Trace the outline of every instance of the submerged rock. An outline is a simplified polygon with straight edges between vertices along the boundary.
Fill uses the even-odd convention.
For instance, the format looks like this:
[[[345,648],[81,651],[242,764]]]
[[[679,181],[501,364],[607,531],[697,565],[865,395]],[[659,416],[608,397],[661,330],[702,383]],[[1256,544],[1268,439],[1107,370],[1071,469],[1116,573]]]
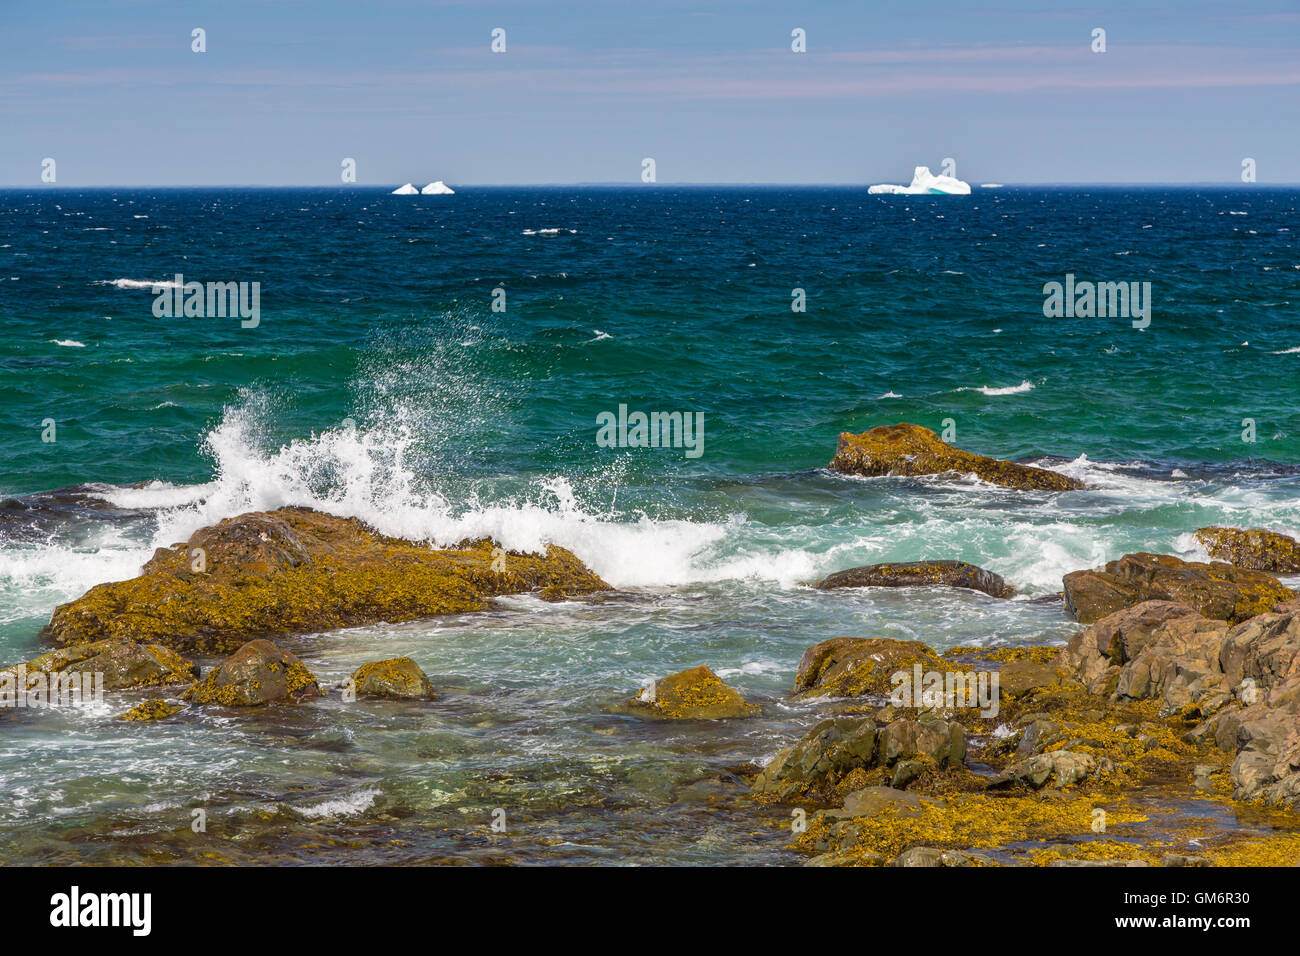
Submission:
[[[71,646],[46,653],[25,663],[0,670],[0,678],[26,671],[29,685],[34,674],[67,674],[102,675],[104,690],[118,690],[170,684],[189,684],[199,675],[197,666],[166,647],[155,644],[140,644],[130,641],[105,640]]]
[[[387,698],[428,699],[435,697],[431,682],[415,662],[409,656],[365,663],[353,673],[351,679],[356,695]]]
[[[282,700],[292,700],[320,696],[320,691],[316,678],[296,656],[267,640],[259,639],[247,643],[207,674],[202,680],[186,691],[184,697],[196,704],[218,704],[226,706],[255,706]]]
[[[949,665],[927,645],[919,641],[903,641],[881,638],[843,638],[823,640],[804,652],[797,671],[794,690],[797,694],[809,696],[855,697],[866,695],[888,696],[892,690],[891,675],[899,671],[910,671],[916,663],[926,670],[943,670]]]
[[[994,484],[1020,489],[1060,491],[1081,489],[1085,485],[1076,479],[1051,471],[963,451],[946,444],[931,430],[917,425],[902,423],[892,426],[881,426],[859,434],[845,432],[840,435],[836,454],[828,466],[832,471],[863,476],[916,476],[949,473],[974,474],[981,479]]]
[[[1290,574],[1300,573],[1300,541],[1287,535],[1262,529],[1241,529],[1222,527],[1206,527],[1195,532],[1195,537],[1206,549],[1211,558],[1227,562],[1240,567],[1273,573]]]
[[[1000,576],[968,563],[954,560],[932,560],[928,561],[883,563],[834,572],[815,586],[824,590],[840,588],[875,587],[908,587],[940,585],[981,591],[995,597],[1010,597],[1014,592]]]
[[[1082,623],[1092,623],[1116,611],[1150,600],[1164,600],[1184,604],[1206,617],[1237,623],[1270,610],[1278,603],[1296,597],[1295,593],[1268,574],[1219,562],[1203,563],[1187,562],[1173,556],[1138,552],[1110,562],[1101,570],[1084,570],[1068,573],[1063,579],[1066,610]]]
[[[244,514],[197,531],[187,542],[158,550],[136,578],[98,585],[76,600],[56,608],[44,634],[63,647],[106,639],[144,641],[196,653],[228,653],[254,638],[384,622],[407,621],[434,615],[482,609],[490,596],[547,589],[550,596],[591,593],[609,587],[567,550],[551,546],[544,555],[504,552],[485,539],[444,551],[378,534],[356,519],[335,517],[304,508],[285,508],[272,512]]]
[[[718,719],[755,716],[762,711],[758,706],[745,700],[739,693],[719,679],[708,667],[702,665],[655,681],[636,696],[625,702],[624,709],[660,718],[675,719]]]

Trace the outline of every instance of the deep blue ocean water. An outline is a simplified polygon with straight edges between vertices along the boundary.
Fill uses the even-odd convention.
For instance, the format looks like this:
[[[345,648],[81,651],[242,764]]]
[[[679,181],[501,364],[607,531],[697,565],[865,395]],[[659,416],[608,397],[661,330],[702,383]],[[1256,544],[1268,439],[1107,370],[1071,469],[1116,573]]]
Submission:
[[[183,859],[231,844],[191,833],[188,809],[197,805],[285,859],[476,859],[684,861],[783,860],[779,842],[752,838],[753,820],[717,808],[737,765],[769,756],[817,714],[785,701],[802,648],[832,635],[915,637],[939,646],[1062,639],[1073,630],[1058,608],[962,593],[818,593],[804,585],[829,571],[875,561],[959,557],[1003,574],[1027,599],[1058,591],[1061,574],[1139,549],[1200,556],[1189,532],[1213,522],[1300,532],[1300,261],[1296,188],[978,188],[971,197],[868,196],[862,187],[461,188],[453,197],[401,197],[370,189],[0,190],[0,664],[33,657],[50,610],[96,583],[133,576],[152,551],[232,513],[298,503],[361,517],[384,532],[445,544],[488,533],[512,547],[569,546],[626,597],[596,606],[511,599],[491,614],[301,638],[294,647],[319,674],[341,679],[363,660],[409,652],[433,678],[445,702],[425,715],[336,704],[238,721],[201,718],[141,729],[111,722],[119,707],[23,716],[0,726],[0,779],[15,799],[0,810],[15,859]],[[1056,495],[1006,491],[963,478],[854,480],[825,472],[839,433],[901,421],[954,430],[958,447],[1050,466],[1085,479],[1089,490]],[[652,678],[704,662],[767,707],[766,719],[694,732],[637,725],[606,710]],[[251,329],[230,317],[155,318],[151,286],[180,274],[188,281],[260,282],[260,321]],[[1150,325],[1139,330],[1128,317],[1045,318],[1043,285],[1069,275],[1096,282],[1151,282]],[[704,449],[599,447],[596,416],[619,409],[703,414]],[[520,813],[515,843],[484,834],[490,808]],[[326,832],[350,848],[306,852]],[[69,851],[68,832],[96,834]]]

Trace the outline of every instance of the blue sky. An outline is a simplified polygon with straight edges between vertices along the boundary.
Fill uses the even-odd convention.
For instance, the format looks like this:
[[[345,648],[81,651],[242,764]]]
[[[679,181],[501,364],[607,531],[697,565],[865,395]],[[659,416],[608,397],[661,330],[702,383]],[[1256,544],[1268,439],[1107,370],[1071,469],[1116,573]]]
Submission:
[[[431,0],[116,0],[112,3],[6,0],[0,5],[0,185],[39,186],[42,158],[55,158],[59,185],[338,184],[341,159],[353,157],[363,186],[443,179],[452,184],[639,182],[642,157],[654,157],[659,182],[907,183],[913,166],[955,158],[959,177],[974,182],[1239,182],[1242,158],[1256,159],[1259,183],[1300,183],[1300,0],[1086,3],[770,2],[766,0],[587,0],[583,3],[512,0],[448,3]],[[206,29],[207,53],[190,51],[194,27]],[[791,30],[806,30],[807,53],[791,52]],[[491,52],[491,30],[506,30],[506,53]],[[1107,52],[1091,51],[1093,28],[1106,29]]]

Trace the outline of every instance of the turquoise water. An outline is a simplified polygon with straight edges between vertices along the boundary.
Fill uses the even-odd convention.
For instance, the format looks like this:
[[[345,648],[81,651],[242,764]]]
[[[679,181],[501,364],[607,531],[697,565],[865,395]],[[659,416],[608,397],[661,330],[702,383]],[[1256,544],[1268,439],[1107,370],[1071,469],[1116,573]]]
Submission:
[[[33,657],[50,610],[99,582],[133,576],[152,551],[232,513],[298,503],[360,517],[387,533],[445,544],[487,533],[518,549],[564,544],[620,590],[613,600],[583,605],[510,598],[485,615],[295,638],[289,643],[320,676],[339,681],[363,660],[408,653],[431,675],[442,699],[423,708],[341,702],[133,728],[109,719],[131,703],[0,717],[0,778],[14,798],[0,813],[10,859],[253,859],[781,862],[789,857],[759,814],[736,803],[739,768],[769,756],[820,712],[785,700],[802,649],[831,635],[914,637],[941,646],[1064,639],[1073,629],[1056,607],[971,594],[813,592],[804,584],[836,569],[883,560],[959,557],[1003,574],[1026,599],[1056,592],[1062,574],[1139,548],[1197,556],[1191,530],[1214,522],[1300,531],[1299,260],[1292,233],[1300,191],[1275,189],[1004,188],[962,197],[867,196],[862,188],[465,188],[452,197],[394,197],[373,189],[0,191],[0,435],[0,664]],[[1016,492],[958,478],[857,480],[825,472],[839,432],[910,420],[942,431],[950,419],[959,447],[1048,466],[1085,479],[1089,490],[1056,495]],[[765,707],[764,719],[731,724],[658,727],[607,712],[650,679],[704,662]],[[260,282],[260,322],[252,329],[233,318],[155,318],[150,286],[180,273],[189,281]],[[1151,325],[1137,330],[1128,318],[1044,318],[1044,285],[1077,279],[1151,283]],[[703,414],[704,450],[599,447],[597,415],[628,409]],[[504,836],[486,827],[497,806],[513,821]],[[191,831],[191,810],[210,810],[208,834]],[[792,312],[793,289],[804,289],[806,312]]]

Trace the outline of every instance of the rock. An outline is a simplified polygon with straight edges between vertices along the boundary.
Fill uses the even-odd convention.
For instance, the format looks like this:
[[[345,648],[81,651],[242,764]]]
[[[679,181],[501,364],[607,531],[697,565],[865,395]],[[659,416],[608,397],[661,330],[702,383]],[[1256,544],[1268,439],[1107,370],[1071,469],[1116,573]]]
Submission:
[[[1072,572],[1063,577],[1066,610],[1084,624],[1092,623],[1121,609],[1154,599],[1182,603],[1206,617],[1236,623],[1272,609],[1277,602],[1295,598],[1295,593],[1268,574],[1217,562],[1207,564],[1190,562],[1168,555],[1137,553],[1109,562],[1103,570],[1087,570]]]
[[[1047,865],[1054,868],[1067,867],[1078,867],[1095,868],[1099,867],[1110,868],[1142,868],[1151,866],[1148,862],[1141,860],[1102,860],[1080,859],[1058,859],[1050,861]]]
[[[795,744],[780,751],[755,781],[755,790],[789,795],[842,778],[853,770],[880,767],[892,768],[900,762],[919,758],[938,768],[958,768],[964,763],[966,748],[964,731],[960,724],[936,719],[897,720],[879,727],[870,717],[834,717],[821,721]]]
[[[254,706],[282,700],[296,700],[321,695],[317,680],[295,655],[278,647],[268,640],[260,639],[247,642],[185,693],[185,698],[197,704],[218,704],[226,706]]]
[[[1072,677],[1087,685],[1092,683],[1105,674],[1108,668],[1118,667],[1131,660],[1150,643],[1152,634],[1166,622],[1182,617],[1199,616],[1193,608],[1179,602],[1152,600],[1121,609],[1100,619],[1073,637],[1061,655],[1059,662]]]
[[[803,653],[795,679],[795,694],[811,696],[855,697],[865,695],[888,696],[893,689],[890,676],[900,670],[910,671],[916,663],[926,670],[945,670],[949,665],[927,645],[918,641],[902,641],[880,638],[833,638],[814,645]]]
[[[876,741],[876,723],[869,717],[835,717],[820,721],[795,744],[780,751],[757,778],[754,789],[764,792],[792,792],[830,777],[841,777],[856,768],[871,766],[875,757]]]
[[[638,695],[625,702],[624,709],[666,719],[718,719],[754,716],[762,712],[758,705],[746,701],[740,694],[720,680],[707,666],[699,666],[655,681]]]
[[[543,555],[502,552],[486,539],[443,550],[378,534],[356,519],[336,517],[304,508],[285,508],[272,512],[244,514],[197,531],[187,542],[158,550],[136,578],[98,585],[80,598],[56,608],[44,634],[60,647],[109,639],[155,643],[194,653],[228,653],[254,638],[384,622],[402,622],[435,615],[482,609],[490,596],[553,589],[550,594],[585,594],[609,587],[568,551],[553,546]]]
[[[102,675],[103,690],[118,690],[172,684],[189,684],[199,675],[197,666],[166,647],[153,644],[139,644],[127,641],[104,640],[54,650],[25,663],[0,670],[0,681],[9,675],[9,681],[16,685],[16,677],[25,671],[29,688],[36,673],[44,674],[47,682],[53,674]]]
[[[183,705],[171,703],[163,699],[153,698],[139,704],[122,714],[118,715],[115,719],[126,721],[149,721],[168,718],[184,709]]]
[[[919,809],[923,802],[919,796],[894,787],[874,786],[855,790],[846,796],[842,810],[827,811],[827,817],[842,817],[875,816],[888,807],[907,809]]]
[[[1040,718],[1034,720],[1025,728],[1017,745],[1015,753],[1020,757],[1026,757],[1040,752],[1049,740],[1059,736],[1060,725],[1050,720]]]
[[[1031,756],[1014,765],[991,779],[988,784],[990,789],[996,789],[1016,784],[1022,784],[1034,790],[1040,790],[1050,782],[1057,788],[1070,786],[1100,773],[1108,772],[1113,768],[1108,758],[1096,758],[1087,753],[1058,750]]]
[[[948,473],[973,474],[990,483],[1018,489],[1060,491],[1082,489],[1082,482],[1055,472],[962,451],[944,443],[932,430],[916,425],[902,423],[892,426],[881,426],[857,435],[846,432],[840,435],[836,454],[828,467],[840,473],[867,476],[915,476]]]
[[[1205,858],[1200,856],[1169,853],[1162,855],[1161,865],[1167,867],[1207,867],[1213,865]]]
[[[1220,649],[1219,664],[1229,684],[1236,690],[1245,680],[1251,680],[1257,689],[1267,690],[1300,675],[1300,612],[1262,614],[1248,620],[1229,631]]]
[[[1230,714],[1220,722],[1217,738],[1220,745],[1227,744],[1238,751],[1231,767],[1235,800],[1258,800],[1300,811],[1300,677],[1295,677],[1275,687],[1261,700],[1236,713]]]
[[[991,862],[989,857],[981,854],[955,850],[930,847],[913,847],[903,852],[888,865],[892,867],[961,867],[987,865]]]
[[[357,696],[409,699],[429,699],[435,697],[431,682],[417,664],[408,656],[365,663],[352,674],[351,681]]]
[[[1227,562],[1240,567],[1273,573],[1290,574],[1300,573],[1300,541],[1287,535],[1261,529],[1240,529],[1221,527],[1206,527],[1195,532],[1195,537],[1206,549],[1211,558]]]
[[[832,573],[815,586],[824,590],[843,588],[876,587],[914,587],[939,585],[980,591],[995,597],[1010,597],[1014,592],[1000,576],[968,563],[952,560],[935,560],[931,561],[885,563],[854,568]]]
[[[1212,694],[1229,687],[1219,663],[1220,651],[1230,629],[1226,622],[1192,615],[1167,621],[1152,633],[1146,646],[1120,672],[1113,697],[1117,700],[1162,699],[1161,715],[1176,713]]]

